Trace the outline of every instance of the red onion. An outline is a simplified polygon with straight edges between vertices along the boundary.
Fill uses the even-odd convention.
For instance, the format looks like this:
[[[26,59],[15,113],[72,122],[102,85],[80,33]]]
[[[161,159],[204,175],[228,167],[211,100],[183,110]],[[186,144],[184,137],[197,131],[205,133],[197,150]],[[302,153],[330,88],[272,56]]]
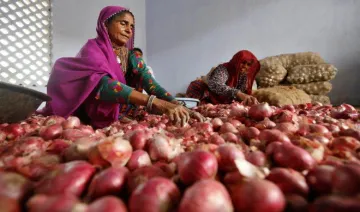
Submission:
[[[46,118],[43,124],[45,126],[49,126],[55,124],[59,124],[61,125],[65,120],[65,118],[58,116],[50,116]]]
[[[131,156],[132,152],[132,147],[129,141],[125,140],[121,137],[108,137],[106,139],[91,147],[88,153],[88,158],[91,163],[97,166],[104,167],[112,165],[113,166],[125,166],[129,160]]]
[[[231,105],[229,117],[236,117],[234,118],[238,117],[241,118],[239,117],[243,117],[247,115],[247,111],[245,107],[242,105],[236,105],[238,106],[233,105],[232,107]]]
[[[288,122],[292,123],[296,123],[298,122],[298,118],[296,114],[295,113],[288,110],[284,110],[282,111],[273,118],[274,122],[279,123]]]
[[[52,124],[54,125],[47,126],[40,128],[39,135],[45,140],[52,140],[58,138],[62,135],[63,129],[61,125],[59,124]]]
[[[17,138],[25,134],[25,131],[23,127],[19,124],[10,124],[3,129],[6,135],[8,140],[12,140]]]
[[[64,139],[74,141],[78,139],[83,137],[87,137],[91,135],[93,133],[85,132],[87,131],[82,131],[78,129],[67,129],[63,131],[62,135]]]
[[[309,171],[309,172],[306,176],[307,183],[314,194],[318,196],[319,195],[326,195],[331,193],[332,191],[332,176],[335,170],[335,167],[327,165],[320,165]]]
[[[66,161],[81,160],[86,160],[87,158],[88,153],[93,146],[97,144],[98,139],[94,137],[83,137],[79,139],[78,139],[73,143],[66,149],[64,150],[63,154]]]
[[[91,182],[89,186],[87,195],[87,199],[91,200],[108,195],[120,195],[125,185],[125,182],[129,173],[128,169],[124,167],[111,167],[106,169],[95,175]]]
[[[70,193],[64,193],[62,194],[55,194],[50,196],[42,194],[39,194],[32,197],[27,203],[27,207],[29,212],[56,211],[85,211],[87,210],[87,206],[79,201],[79,199],[75,196]]]
[[[175,162],[168,163],[162,162],[159,161],[154,164],[154,166],[158,167],[166,173],[167,177],[170,178],[174,176],[176,172],[177,167]]]
[[[228,172],[229,171],[233,171],[237,169],[235,162],[236,159],[244,159],[244,155],[243,152],[238,149],[235,145],[229,144],[224,144],[222,145],[221,145],[217,148],[216,155],[218,163],[219,169],[220,170]]]
[[[144,149],[145,145],[146,145],[147,139],[151,138],[150,137],[150,135],[147,131],[141,130],[135,130],[137,131],[132,131],[132,135],[130,136],[129,140],[134,150]]]
[[[131,173],[129,174],[127,184],[128,190],[130,193],[132,192],[140,185],[155,177],[167,177],[167,174],[160,168],[156,166],[152,165],[151,166],[147,166],[141,167],[135,170]]]
[[[304,197],[297,195],[292,194],[290,195],[286,195],[286,207],[285,211],[297,212],[301,212],[308,211],[308,207],[309,205],[307,201]]]
[[[240,184],[233,185],[230,190],[230,194],[236,211],[261,212],[282,212],[285,207],[285,198],[283,194],[279,188],[275,184],[271,182],[266,180],[252,179],[253,180],[245,181]]]
[[[46,151],[50,153],[58,154],[61,155],[72,143],[71,141],[62,139],[56,139],[52,141],[51,141],[47,147]]]
[[[226,142],[233,143],[239,143],[239,139],[234,133],[230,132],[226,132],[226,133],[221,134],[221,136]]]
[[[25,137],[20,140],[15,146],[13,150],[14,150],[14,153],[22,155],[28,155],[32,154],[33,155],[38,153],[39,154],[46,149],[46,144],[44,140],[40,137],[30,136],[32,137]]]
[[[265,166],[266,162],[266,157],[264,153],[260,151],[255,151],[248,153],[248,154],[245,159],[256,166],[261,166],[259,167]]]
[[[300,128],[296,125],[289,122],[285,122],[281,123],[278,123],[275,128],[276,129],[286,134],[287,135],[291,135],[296,133],[299,129]]]
[[[224,186],[220,183],[214,180],[208,179],[206,180],[202,180],[197,182],[186,190],[182,199],[179,207],[177,212],[215,212],[219,211],[226,212],[230,212],[234,211],[231,200],[229,194]]]
[[[259,134],[259,139],[267,144],[271,143],[272,142],[278,142],[287,143],[291,143],[291,142],[288,136],[282,132],[278,130],[274,129],[270,130],[265,130],[261,131],[260,136]]]
[[[159,177],[155,177],[143,184],[139,185],[131,195],[129,203],[129,210],[133,212],[141,212],[145,211],[150,212],[167,211],[171,211],[175,209],[178,204],[180,200],[180,192],[176,185],[170,180],[165,178]]]
[[[204,133],[212,133],[213,131],[213,127],[211,123],[201,122],[197,122],[199,123],[195,123],[194,126],[199,132]]]
[[[218,131],[223,124],[223,121],[219,118],[214,118],[211,122],[211,123],[213,126],[214,131]]]
[[[333,174],[332,178],[333,192],[337,194],[344,195],[353,196],[360,193],[360,165],[351,164],[347,164],[342,166],[337,167]]]
[[[136,169],[144,166],[148,166],[151,165],[151,161],[150,157],[147,152],[146,152],[142,150],[137,150],[133,152],[127,164],[127,168],[128,167],[130,171],[132,171]]]
[[[335,150],[344,150],[349,149],[351,150],[360,148],[360,141],[352,137],[340,136],[341,137],[334,138],[334,139],[331,145],[331,148]]]
[[[344,136],[349,136],[355,138],[360,141],[360,130],[352,129],[344,129],[346,130],[341,130],[339,133],[339,135]]]
[[[218,166],[216,157],[211,153],[205,151],[197,150],[196,151],[184,153],[181,155],[181,159],[178,162],[178,172],[182,181],[186,184],[191,184],[199,180],[204,179],[214,178],[217,172]]]
[[[88,125],[80,125],[80,126],[75,129],[77,129],[85,133],[88,133],[90,135],[95,133],[94,128],[93,130],[92,126]]]
[[[277,125],[268,118],[265,118],[264,120],[256,124],[255,127],[260,130],[269,129],[271,129],[275,127]]]
[[[267,117],[271,117],[273,114],[273,110],[269,105],[268,103],[263,103],[259,104],[251,106],[248,112],[249,117],[255,120],[256,120],[260,121]]]
[[[354,212],[360,211],[360,203],[359,198],[355,197],[332,196],[331,196],[326,196],[316,199],[315,201],[310,207],[310,211],[313,212],[335,211]]]
[[[217,145],[224,144],[225,142],[224,138],[218,134],[216,133],[214,133],[214,134],[210,136],[209,141],[211,144],[215,144]]]
[[[260,134],[260,133],[259,129],[258,129],[254,127],[246,127],[248,128],[244,128],[240,130],[240,134],[242,138],[243,138],[247,141],[250,141],[252,139],[257,139]]]
[[[81,124],[80,120],[79,118],[74,116],[72,116],[68,117],[63,123],[62,121],[62,127],[65,129],[72,129],[80,126]]]
[[[225,132],[237,133],[238,131],[231,123],[227,122],[223,124],[220,129],[220,133],[227,133]]]
[[[150,140],[149,143],[148,151],[151,159],[156,161],[157,160],[162,160],[169,161],[173,159],[176,156],[181,153],[182,150],[179,141],[175,139],[170,138],[164,135],[159,134],[155,135],[154,135],[153,139]]]
[[[291,169],[279,168],[274,168],[266,178],[267,180],[271,181],[277,185],[282,191],[285,195],[294,194],[300,195],[306,198],[309,192],[309,188],[303,175],[296,171]]]
[[[21,210],[21,208],[19,202],[15,199],[10,198],[6,196],[0,196],[0,200],[1,210],[5,212],[20,212]]]
[[[125,204],[122,200],[117,197],[113,196],[105,196],[107,197],[103,197],[96,200],[89,205],[87,212],[98,212],[102,211],[107,212],[127,212],[127,209]]]
[[[0,196],[5,196],[9,198],[14,199],[20,202],[26,197],[30,194],[33,187],[32,183],[29,180],[22,176],[18,174],[10,172],[0,172]]]
[[[295,105],[284,105],[281,109],[290,111],[291,112],[296,112],[296,110],[294,106]]]
[[[308,152],[300,147],[287,143],[274,142],[267,146],[266,150],[266,154],[268,155],[272,158],[276,165],[283,167],[291,168],[296,170],[299,171],[307,170],[312,168],[316,165],[316,161],[311,156]]]
[[[230,119],[228,122],[230,123],[236,128],[243,126],[243,124],[238,120],[234,119]]]
[[[73,194],[77,196],[81,195],[85,189],[92,176],[95,172],[95,168],[90,164],[84,161],[73,161],[60,165],[57,169],[50,173],[41,181],[36,189],[36,193],[38,193],[50,195],[54,195],[64,193],[68,193]]]

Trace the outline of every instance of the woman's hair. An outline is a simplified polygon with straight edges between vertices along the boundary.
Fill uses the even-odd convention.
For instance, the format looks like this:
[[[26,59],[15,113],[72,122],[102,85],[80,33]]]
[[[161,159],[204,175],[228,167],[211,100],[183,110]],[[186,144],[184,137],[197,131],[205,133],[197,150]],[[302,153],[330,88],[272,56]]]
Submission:
[[[110,24],[114,19],[125,14],[129,14],[134,18],[135,18],[133,14],[128,10],[122,10],[124,11],[120,11],[120,12],[113,15],[106,20],[106,25]]]
[[[137,51],[141,53],[142,55],[143,53],[143,52],[140,48],[136,47],[132,49],[134,50],[132,51]]]

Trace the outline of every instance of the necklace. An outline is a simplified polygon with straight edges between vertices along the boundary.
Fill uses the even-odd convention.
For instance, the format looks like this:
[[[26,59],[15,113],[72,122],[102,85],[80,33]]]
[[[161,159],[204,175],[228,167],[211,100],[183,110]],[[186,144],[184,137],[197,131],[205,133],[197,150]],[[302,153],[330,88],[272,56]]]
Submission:
[[[117,57],[117,61],[120,63],[122,70],[124,74],[127,72],[128,53],[128,49],[124,46],[121,47],[117,47],[113,45],[113,50]]]

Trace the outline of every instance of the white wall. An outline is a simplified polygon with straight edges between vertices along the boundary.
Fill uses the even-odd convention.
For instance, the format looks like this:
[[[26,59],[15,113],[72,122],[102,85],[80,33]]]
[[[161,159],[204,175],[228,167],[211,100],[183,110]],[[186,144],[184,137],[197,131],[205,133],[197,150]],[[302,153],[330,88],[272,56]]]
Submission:
[[[221,0],[183,0],[179,1],[159,0],[153,0],[146,3],[147,47],[148,64],[153,68],[156,76],[163,86],[173,93],[184,92],[189,82],[193,80],[198,76],[206,73],[213,66],[221,62],[229,60],[233,54],[242,49],[249,49],[260,59],[264,57],[282,53],[309,51],[317,51],[329,62],[335,65],[340,71],[333,82],[334,88],[331,95],[334,104],[345,101],[352,104],[360,105],[360,97],[357,83],[360,83],[360,23],[359,19],[360,9],[360,0]]]
[[[145,6],[145,0],[53,0],[52,11],[53,9],[53,47],[52,51],[53,55],[53,62],[60,57],[64,57],[75,56],[88,39],[96,37],[96,29],[98,16],[102,8],[106,6],[112,6],[110,5],[128,7],[133,13],[135,17],[135,46],[138,46],[146,52],[146,47]]]

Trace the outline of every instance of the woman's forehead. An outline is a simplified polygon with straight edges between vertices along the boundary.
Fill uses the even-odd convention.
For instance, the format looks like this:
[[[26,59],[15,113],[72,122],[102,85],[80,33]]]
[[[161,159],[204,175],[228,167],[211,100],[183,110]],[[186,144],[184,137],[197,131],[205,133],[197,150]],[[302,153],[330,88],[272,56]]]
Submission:
[[[114,20],[118,20],[117,21],[121,20],[125,20],[133,22],[134,20],[132,15],[126,12],[123,13],[118,15],[115,15]]]

